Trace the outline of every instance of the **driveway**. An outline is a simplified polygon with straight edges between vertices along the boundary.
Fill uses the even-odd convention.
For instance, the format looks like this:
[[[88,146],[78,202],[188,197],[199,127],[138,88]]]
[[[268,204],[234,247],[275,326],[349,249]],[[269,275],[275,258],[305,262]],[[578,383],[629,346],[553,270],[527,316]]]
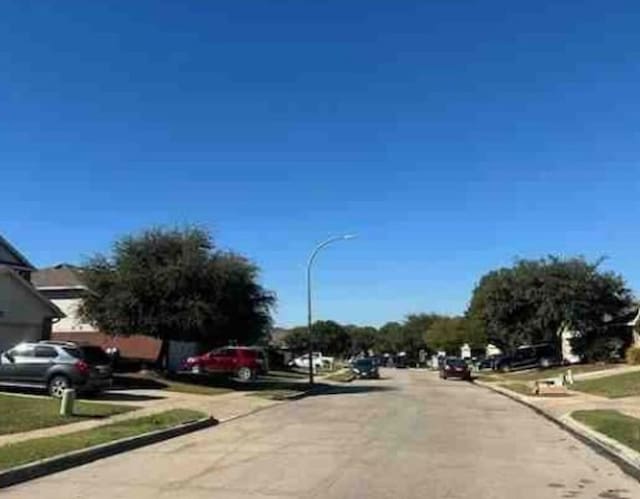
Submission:
[[[532,411],[504,397],[464,382],[439,380],[433,373],[409,370],[383,370],[384,380],[355,382],[323,395],[279,405],[207,430],[94,463],[2,491],[0,498],[22,499],[45,496],[49,499],[184,498],[395,498],[506,498],[596,498],[615,499],[640,497],[640,485],[602,457]]]

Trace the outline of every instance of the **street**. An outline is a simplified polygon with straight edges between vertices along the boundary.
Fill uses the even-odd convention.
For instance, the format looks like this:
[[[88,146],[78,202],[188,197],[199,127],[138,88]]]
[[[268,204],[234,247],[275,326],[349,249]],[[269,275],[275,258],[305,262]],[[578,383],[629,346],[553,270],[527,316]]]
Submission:
[[[0,498],[21,499],[43,497],[50,499],[183,498],[373,498],[522,498],[595,498],[616,499],[640,497],[640,485],[607,460],[531,410],[497,394],[465,382],[440,380],[434,372],[384,369],[380,381],[358,381],[338,387],[327,394],[279,405],[215,427],[0,491]]]

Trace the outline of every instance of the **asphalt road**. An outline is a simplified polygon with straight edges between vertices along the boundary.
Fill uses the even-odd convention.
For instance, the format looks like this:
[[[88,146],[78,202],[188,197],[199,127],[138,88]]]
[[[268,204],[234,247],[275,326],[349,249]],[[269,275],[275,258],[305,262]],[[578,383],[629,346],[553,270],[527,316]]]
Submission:
[[[640,497],[640,485],[602,457],[527,408],[480,387],[457,381],[442,381],[430,372],[407,370],[385,370],[383,381],[358,381],[328,394],[281,405],[213,428],[0,491],[0,499],[19,499],[45,497],[49,499],[190,498],[390,498],[483,498],[527,499],[579,498],[630,499]]]

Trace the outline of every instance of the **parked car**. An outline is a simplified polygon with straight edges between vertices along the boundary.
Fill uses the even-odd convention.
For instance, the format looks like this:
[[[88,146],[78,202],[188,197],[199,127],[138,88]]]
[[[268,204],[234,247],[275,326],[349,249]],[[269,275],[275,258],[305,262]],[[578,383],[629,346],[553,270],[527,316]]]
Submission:
[[[230,375],[237,377],[240,381],[249,381],[259,374],[266,374],[267,368],[266,358],[262,350],[249,347],[227,347],[217,349],[199,356],[193,356],[186,359],[183,363],[183,369],[198,374],[210,373]]]
[[[110,359],[100,347],[83,345],[70,342],[39,341],[41,342],[24,342],[17,345],[0,355],[0,384],[7,386],[41,388],[46,388],[51,396],[60,398],[65,389],[73,388],[83,393],[95,393],[112,386],[112,368],[110,364]]]
[[[394,364],[396,368],[400,368],[403,369],[408,367],[408,361],[406,353],[402,352],[395,356]]]
[[[332,368],[334,361],[334,357],[329,357],[323,356],[321,352],[314,352],[313,354],[312,361],[314,370],[318,370],[324,368]],[[308,369],[309,365],[309,354],[305,354],[295,358],[289,362],[289,367],[295,367],[303,369]]]
[[[361,379],[365,378],[370,379],[377,379],[380,377],[378,368],[378,364],[375,358],[369,357],[355,360],[351,365],[351,371],[357,378]]]
[[[495,364],[495,369],[500,371],[507,372],[514,370],[531,369],[539,367],[547,368],[556,365],[560,364],[560,360],[553,345],[546,343],[542,344],[523,346],[516,349],[512,355],[505,355],[499,358]]]
[[[454,377],[466,380],[471,380],[471,372],[467,364],[463,359],[455,357],[446,357],[442,363],[439,374],[441,379],[446,379]]]

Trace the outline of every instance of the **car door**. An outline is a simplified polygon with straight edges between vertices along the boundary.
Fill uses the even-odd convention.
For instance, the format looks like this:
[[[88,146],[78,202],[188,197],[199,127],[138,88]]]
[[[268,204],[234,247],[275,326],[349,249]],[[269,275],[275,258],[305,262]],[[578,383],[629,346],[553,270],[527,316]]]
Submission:
[[[203,364],[204,370],[207,372],[216,373],[223,372],[223,367],[225,363],[225,359],[223,353],[225,349],[219,349],[211,352],[207,355],[204,363]]]
[[[35,357],[34,346],[26,344],[22,344],[16,346],[11,352],[13,359],[11,370],[10,381],[18,383],[25,383],[30,382],[32,373],[34,369],[34,365],[36,361]]]
[[[34,361],[29,364],[29,369],[27,374],[29,382],[45,383],[49,369],[55,364],[55,360],[58,356],[58,353],[54,347],[45,345],[36,345],[34,348]]]
[[[8,352],[3,352],[0,356],[0,382],[11,382],[15,381],[15,356],[13,350],[6,351]]]

